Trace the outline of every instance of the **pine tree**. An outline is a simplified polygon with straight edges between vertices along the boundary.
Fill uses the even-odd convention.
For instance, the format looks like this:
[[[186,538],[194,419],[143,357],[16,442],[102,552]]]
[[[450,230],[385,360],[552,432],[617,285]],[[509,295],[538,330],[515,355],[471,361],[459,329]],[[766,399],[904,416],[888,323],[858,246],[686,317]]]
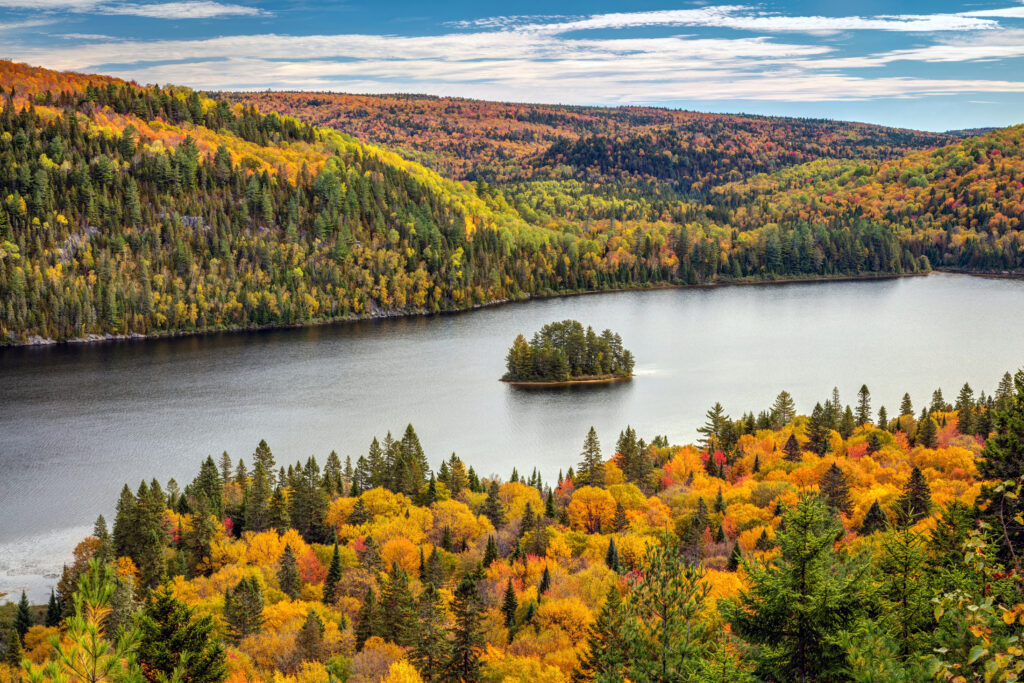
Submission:
[[[933,393],[931,403],[928,409],[928,413],[944,412],[948,408],[940,388],[935,390]]]
[[[889,420],[887,411],[885,406],[880,406],[878,413],[878,427],[884,430],[889,431]]]
[[[245,511],[244,530],[257,532],[265,530],[269,526],[270,520],[270,510],[272,491],[270,487],[270,477],[262,462],[257,461],[254,467],[251,486],[246,490],[244,507]]]
[[[549,519],[553,519],[556,517],[556,513],[555,509],[554,502],[553,492],[549,490],[546,497],[545,506],[545,517]]]
[[[490,566],[492,563],[498,559],[498,551],[494,536],[490,535],[487,542],[483,558],[482,563],[485,568]]]
[[[336,541],[333,550],[332,558],[324,584],[323,603],[331,605],[336,601],[338,584],[341,579],[342,573],[342,568],[339,547]]]
[[[427,560],[426,569],[426,582],[435,587],[440,587],[444,581],[444,571],[438,551],[437,547],[434,547],[430,555]]]
[[[773,426],[777,429],[782,427],[791,422],[796,416],[795,404],[790,394],[786,391],[782,391],[776,398],[771,410],[773,421]]]
[[[907,525],[893,527],[882,539],[878,573],[881,580],[881,601],[883,620],[898,641],[900,654],[904,658],[920,650],[925,629],[929,629],[933,623],[932,589],[926,578],[925,570],[927,559],[922,536]]]
[[[912,523],[928,515],[931,507],[931,501],[930,488],[919,467],[915,466],[896,504],[895,508],[899,514],[901,522]]]
[[[381,616],[378,608],[376,595],[372,588],[368,588],[361,605],[357,613],[355,627],[356,649],[361,651],[366,641],[372,637],[381,635],[382,631]]]
[[[56,597],[54,590],[52,589],[46,612],[44,625],[48,627],[55,627],[59,626],[62,620],[61,609],[59,602]]]
[[[592,425],[584,441],[581,453],[581,460],[577,469],[577,477],[579,484],[600,487],[604,485],[604,463],[596,430]]]
[[[33,623],[32,615],[25,591],[23,589],[17,608],[13,625],[23,644],[25,635]]]
[[[871,416],[871,408],[870,393],[866,385],[862,385],[858,392],[858,400],[856,414],[856,421],[858,426],[862,426],[870,422]]]
[[[449,657],[449,645],[445,625],[445,614],[441,597],[436,587],[428,584],[419,597],[417,609],[417,620],[418,626],[415,644],[409,656],[425,681],[441,680],[442,667]]]
[[[181,680],[191,683],[215,683],[223,680],[226,674],[225,652],[215,633],[215,624],[211,616],[196,617],[192,609],[175,598],[169,587],[165,586],[153,592],[150,599],[138,617],[139,645],[137,656],[147,681],[166,681],[176,672],[181,676]]]
[[[231,637],[238,642],[247,636],[261,631],[263,623],[263,601],[262,590],[254,577],[250,576],[241,580],[234,589],[230,589],[225,592],[225,604],[224,609],[228,632]]]
[[[727,562],[727,570],[732,571],[737,571],[743,559],[742,552],[738,543],[734,544],[734,545]]]
[[[482,601],[475,581],[468,575],[463,577],[455,591],[451,609],[455,624],[454,636],[452,641],[449,659],[444,668],[444,679],[475,683],[481,679],[481,668],[480,657],[484,642],[482,627]]]
[[[549,567],[545,564],[541,579],[538,585],[538,600],[542,596],[549,590],[551,582],[551,577]]]
[[[578,664],[572,675],[572,682],[583,683],[589,681],[602,681],[608,683],[623,681],[630,654],[623,632],[624,620],[624,610],[618,587],[613,584],[609,589],[602,607],[593,623],[588,627],[586,648],[579,656]]]
[[[416,629],[416,605],[410,589],[409,576],[404,570],[393,564],[388,578],[382,589],[381,597],[382,631],[382,637],[403,647],[410,647],[415,643]]]
[[[782,552],[768,565],[752,562],[746,565],[750,588],[741,592],[739,598],[723,605],[723,613],[737,635],[758,646],[756,674],[764,679],[806,681],[839,679],[846,668],[846,652],[834,641],[840,632],[850,627],[865,611],[866,567],[833,548],[833,543],[844,534],[842,527],[818,496],[804,496],[785,518],[785,528],[776,536]]]
[[[301,662],[322,662],[326,656],[326,651],[324,640],[325,626],[321,617],[314,609],[310,609],[302,626],[296,635],[295,644],[295,651],[296,659]]]
[[[504,625],[510,629],[514,626],[516,613],[518,609],[518,601],[515,590],[513,586],[511,578],[509,578],[502,602],[501,611],[504,616]]]
[[[20,670],[23,654],[21,638],[15,628],[8,631],[6,652],[4,662],[14,671]],[[12,680],[16,680],[12,676]]]
[[[869,508],[865,516],[860,529],[860,534],[869,535],[884,530],[888,525],[888,518],[876,499]]]
[[[698,432],[704,435],[701,441],[702,446],[706,452],[711,453],[722,448],[722,440],[725,424],[729,419],[720,403],[716,402],[706,413],[706,419],[705,423],[702,427],[698,428]]]
[[[833,462],[823,476],[820,485],[820,491],[827,504],[836,511],[849,515],[852,511],[852,502],[850,498],[850,487],[842,470]]]
[[[210,512],[219,520],[224,517],[223,490],[223,483],[217,466],[210,455],[202,464],[198,475],[192,483],[192,490],[197,497],[201,494],[205,495],[208,503]]]
[[[311,456],[297,474],[292,489],[289,512],[292,526],[310,543],[323,541],[326,535],[325,520],[328,503],[326,494],[320,485],[320,470],[315,458]]]
[[[905,393],[902,399],[900,407],[900,416],[909,415],[913,416],[914,412],[913,405],[909,393]]]
[[[291,599],[297,599],[301,588],[301,579],[298,570],[297,561],[290,544],[286,544],[277,574],[280,589]]]
[[[640,444],[635,431],[631,426],[627,426],[625,430],[620,433],[615,450],[619,454],[624,476],[627,480],[638,484],[642,489],[646,487],[648,479],[652,469],[652,464]]]
[[[275,461],[270,448],[265,440],[261,439],[253,455],[253,464],[258,463],[262,465],[267,475],[267,483],[270,488],[274,488],[279,484],[284,485],[284,482],[277,482],[274,473]]]
[[[629,522],[622,504],[621,501],[617,501],[614,515],[611,524],[611,530],[616,533],[624,531],[629,527]]]
[[[282,489],[279,487],[275,489],[271,499],[268,511],[268,526],[276,531],[280,534],[285,534],[291,527],[291,521],[287,503]]]
[[[1001,537],[999,555],[1007,564],[1011,564],[1014,558],[1018,558],[1016,568],[1020,572],[1020,559],[1024,554],[1024,523],[1020,522],[1024,507],[1024,503],[1012,483],[1008,486],[1003,482],[1019,482],[1024,474],[1024,369],[1016,373],[1013,379],[1014,393],[1001,400],[1004,407],[996,410],[993,416],[993,433],[988,439],[978,463],[979,474],[986,480],[993,480],[998,483],[983,486],[977,501],[983,517]],[[1010,393],[1000,384],[1000,392]]]
[[[849,406],[847,406],[844,410],[838,426],[838,430],[841,436],[845,439],[849,438],[853,433],[857,425],[854,415]],[[870,415],[867,420],[865,423],[870,420]]]
[[[938,444],[938,425],[935,419],[931,417],[927,417],[920,422],[915,438],[916,443],[927,448],[935,448]]]
[[[802,458],[800,446],[795,435],[791,433],[783,448],[785,454],[784,459],[791,462],[800,462]]]
[[[958,418],[958,430],[961,434],[970,435],[974,435],[974,411],[975,405],[973,391],[968,383],[965,383],[962,388],[958,396],[956,406]]]
[[[726,504],[725,504],[721,485],[719,487],[717,493],[713,502],[713,511],[718,514],[725,514],[726,510]]]
[[[613,537],[609,540],[609,544],[605,559],[605,563],[608,568],[617,573],[621,573],[622,570],[616,545]]]
[[[497,481],[491,481],[488,488],[487,497],[483,506],[483,514],[492,522],[493,526],[497,529],[504,525],[506,518],[504,509],[499,498],[499,487]]]

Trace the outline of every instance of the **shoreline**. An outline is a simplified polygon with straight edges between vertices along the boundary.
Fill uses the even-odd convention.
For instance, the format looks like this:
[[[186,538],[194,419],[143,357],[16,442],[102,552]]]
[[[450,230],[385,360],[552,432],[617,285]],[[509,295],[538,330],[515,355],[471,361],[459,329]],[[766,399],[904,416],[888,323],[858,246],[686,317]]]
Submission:
[[[933,273],[946,273],[980,277],[997,277],[1007,279],[1024,279],[1024,274],[966,271],[951,269],[933,269],[925,272],[907,273],[884,273],[827,277],[791,277],[775,279],[751,279],[694,284],[686,284],[666,282],[637,284],[633,286],[537,293],[518,298],[506,298],[459,308],[447,309],[435,312],[423,310],[396,311],[334,317],[297,324],[242,325],[200,330],[188,330],[142,334],[132,332],[120,334],[104,333],[91,333],[86,336],[64,340],[57,340],[31,335],[26,342],[3,341],[0,345],[0,354],[3,349],[104,344],[114,342],[134,342],[229,334],[310,328],[356,322],[367,322],[376,320],[462,314],[482,309],[538,300],[610,293],[678,289],[705,289],[740,286],[754,286],[885,280],[913,277],[925,277]]]
[[[550,388],[589,384],[606,384],[631,380],[635,375],[631,374],[627,376],[609,376],[595,377],[571,379],[563,381],[529,380],[508,380],[503,378],[498,381],[508,384],[510,387],[527,389],[536,388]]]

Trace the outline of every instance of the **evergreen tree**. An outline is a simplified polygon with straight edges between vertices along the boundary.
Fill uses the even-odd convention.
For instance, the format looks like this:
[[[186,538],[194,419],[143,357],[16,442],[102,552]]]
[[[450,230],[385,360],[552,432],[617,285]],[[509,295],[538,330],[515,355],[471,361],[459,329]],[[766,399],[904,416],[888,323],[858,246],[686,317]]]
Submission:
[[[357,650],[362,650],[364,644],[369,638],[381,635],[383,631],[380,612],[378,608],[376,595],[372,588],[368,588],[356,616],[355,630],[356,646]]]
[[[605,559],[605,563],[607,567],[617,573],[621,573],[622,570],[616,545],[613,537],[609,540],[609,544]]]
[[[324,541],[326,536],[325,519],[328,502],[326,494],[320,485],[320,471],[315,458],[311,456],[298,472],[292,488],[289,513],[292,526],[310,543]]]
[[[912,523],[928,515],[931,507],[931,501],[930,488],[919,467],[914,466],[907,483],[896,503],[896,509],[900,516],[900,521],[907,523]]]
[[[920,423],[915,438],[916,443],[927,448],[935,448],[938,444],[938,425],[935,419],[931,417],[926,417]]]
[[[484,643],[482,624],[482,602],[476,583],[470,575],[463,577],[455,591],[451,610],[454,618],[455,626],[449,659],[444,668],[443,677],[448,680],[457,680],[466,683],[475,683],[481,680],[481,669],[480,656]]]
[[[228,589],[225,593],[225,604],[224,609],[228,632],[231,637],[238,642],[247,636],[261,631],[263,623],[263,608],[264,604],[262,592],[259,584],[253,576],[241,579],[234,589]]]
[[[538,600],[542,596],[549,590],[551,582],[551,577],[549,567],[545,564],[541,579],[538,585]]]
[[[437,547],[434,547],[430,555],[427,560],[426,569],[426,583],[435,587],[440,587],[444,581],[444,571],[438,551]],[[498,551],[495,546],[495,553]]]
[[[833,462],[822,478],[820,486],[821,493],[828,505],[837,511],[849,515],[852,511],[852,502],[850,498],[850,487],[842,470]]]
[[[732,571],[737,571],[743,559],[742,552],[738,543],[734,544],[734,545],[727,562],[727,570]]]
[[[298,567],[296,558],[290,544],[286,544],[280,563],[277,575],[280,589],[292,600],[297,599],[301,588],[301,579],[298,571]]]
[[[977,502],[983,517],[1001,537],[999,544],[1000,557],[1009,564],[1014,557],[1019,558],[1024,556],[1024,523],[1020,522],[1024,507],[1024,503],[1012,482],[1019,482],[1024,474],[1024,369],[1016,373],[1013,379],[1014,393],[1003,400],[1004,407],[995,411],[993,417],[993,435],[989,437],[978,463],[979,474],[985,479],[998,482],[983,486]]]
[[[323,603],[330,605],[335,602],[337,595],[337,588],[342,575],[342,568],[339,547],[336,541],[333,550],[332,558],[324,584]]]
[[[882,585],[880,590],[883,620],[898,643],[900,655],[905,658],[920,650],[923,631],[931,627],[933,610],[932,593],[926,577],[925,567],[927,559],[922,536],[907,525],[893,527],[883,538],[881,544],[881,555],[878,567]]]
[[[198,475],[192,483],[193,494],[197,497],[201,494],[205,495],[210,511],[218,520],[224,518],[223,489],[223,483],[217,466],[210,455],[202,464]]]
[[[350,525],[357,526],[367,523],[371,518],[370,514],[362,498],[357,498],[357,499],[346,521]]]
[[[703,435],[701,443],[706,452],[711,453],[722,448],[722,438],[726,423],[729,419],[720,403],[716,402],[706,413],[706,420],[704,425],[697,430]]]
[[[268,510],[268,527],[274,529],[280,534],[286,533],[291,527],[291,522],[286,499],[280,486],[274,490]]]
[[[808,449],[820,456],[828,452],[830,447],[829,438],[829,428],[826,420],[827,415],[819,402],[814,408],[807,425]]]
[[[497,481],[491,481],[488,488],[487,497],[483,506],[483,514],[492,522],[493,526],[497,529],[504,525],[506,518],[504,509],[499,498],[499,487]]]
[[[627,678],[633,681],[664,681],[691,680],[695,677],[696,667],[705,654],[712,636],[709,624],[700,615],[711,587],[704,580],[705,572],[700,566],[687,562],[675,548],[656,547],[648,551],[638,572],[632,576],[623,631],[629,654]]]
[[[322,662],[326,656],[326,651],[324,640],[325,626],[321,617],[314,609],[310,609],[302,626],[296,635],[295,644],[295,651],[296,659],[300,662]]]
[[[928,409],[928,413],[946,412],[947,406],[940,387],[933,392],[931,403]]]
[[[270,488],[276,487],[280,482],[281,486],[285,483],[276,481],[275,472],[274,468],[276,463],[270,448],[265,440],[261,439],[253,455],[253,464],[261,464],[267,476],[267,483]]]
[[[265,530],[270,525],[270,510],[272,491],[270,487],[270,475],[265,468],[262,462],[257,461],[254,467],[251,486],[246,489],[244,507],[245,513],[244,526],[245,530],[257,532]]]
[[[750,588],[741,592],[738,600],[726,603],[723,612],[736,634],[757,646],[757,676],[773,680],[834,680],[841,678],[846,662],[845,652],[836,643],[837,634],[847,629],[865,612],[866,567],[833,548],[833,543],[844,534],[842,527],[820,498],[805,495],[785,517],[785,528],[776,536],[782,552],[768,565],[752,562],[746,565]]]
[[[791,433],[783,447],[784,454],[784,459],[791,462],[800,462],[802,458],[800,446],[795,435]]]
[[[16,629],[9,629],[7,637],[6,649],[4,661],[14,672],[20,669],[23,656],[22,644],[21,639]],[[16,680],[12,676],[12,680]]]
[[[786,391],[782,391],[777,396],[772,407],[771,412],[773,419],[773,424],[775,428],[779,428],[793,421],[796,416],[795,404],[790,394]]]
[[[20,599],[18,603],[13,625],[18,634],[23,644],[25,635],[29,629],[33,624],[33,620],[26,594],[23,589]]]
[[[884,405],[879,408],[878,413],[878,417],[877,419],[879,428],[888,431],[889,429],[889,420],[887,411]]]
[[[382,590],[381,598],[382,630],[382,637],[403,647],[409,647],[414,645],[416,637],[416,604],[411,592],[408,574],[393,563],[390,574]]]
[[[416,667],[425,681],[441,680],[442,668],[449,658],[449,646],[445,626],[445,614],[440,593],[434,585],[428,584],[419,597],[417,609],[417,620],[418,626],[415,645],[410,653],[409,658]]]
[[[718,514],[722,514],[724,515],[726,511],[726,507],[721,486],[720,485],[717,492],[713,504],[713,511]]]
[[[513,586],[511,578],[509,578],[502,602],[501,611],[504,616],[504,625],[510,629],[514,626],[516,613],[518,609],[518,601],[515,590]]]
[[[858,426],[862,426],[870,422],[871,416],[871,406],[870,393],[866,385],[862,385],[858,392],[858,398],[856,414],[856,422]]]
[[[909,415],[914,415],[913,405],[909,393],[905,393],[902,399],[900,407],[900,416]]]
[[[485,568],[490,566],[495,561],[498,559],[498,551],[494,536],[489,534],[483,558],[482,563]]]
[[[860,534],[869,535],[884,530],[888,525],[888,517],[882,509],[877,500],[875,500],[870,507],[863,520],[860,530]]]
[[[847,406],[843,412],[838,427],[840,434],[844,439],[849,438],[853,433],[857,425],[854,415],[849,406]],[[868,421],[871,420],[869,416]]]
[[[572,677],[573,683],[583,683],[587,681],[602,681],[606,683],[618,683],[624,681],[624,674],[630,654],[627,642],[624,636],[624,609],[617,585],[612,585],[607,592],[604,603],[595,620],[587,629],[587,644],[580,656]]]
[[[55,627],[59,626],[62,620],[61,608],[59,602],[56,597],[55,592],[51,588],[51,593],[46,612],[44,625],[48,627]]]
[[[604,463],[596,430],[592,425],[584,441],[581,453],[581,460],[577,469],[577,479],[580,485],[596,486],[600,487],[604,485]]]
[[[215,633],[215,625],[211,616],[197,618],[191,608],[176,599],[169,587],[165,586],[151,593],[150,599],[138,616],[139,642],[137,656],[146,681],[166,681],[177,671],[181,681],[191,683],[215,683],[223,680],[226,674],[225,652]]]
[[[636,435],[635,429],[628,425],[625,430],[620,433],[615,450],[619,455],[624,476],[627,480],[638,484],[642,489],[646,487],[648,479],[652,469],[652,464]]]
[[[629,522],[622,504],[621,501],[617,501],[614,515],[611,524],[611,530],[616,533],[627,530],[629,526]]]
[[[957,399],[956,407],[958,418],[958,430],[961,434],[970,435],[974,434],[974,411],[975,405],[973,391],[968,383],[965,383],[960,392]]]

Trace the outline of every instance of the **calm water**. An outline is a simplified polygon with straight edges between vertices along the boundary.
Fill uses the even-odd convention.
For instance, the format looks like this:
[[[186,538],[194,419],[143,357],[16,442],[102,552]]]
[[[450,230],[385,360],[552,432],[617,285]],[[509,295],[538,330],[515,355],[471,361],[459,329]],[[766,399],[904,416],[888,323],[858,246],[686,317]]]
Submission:
[[[646,438],[663,433],[678,443],[692,440],[707,408],[718,399],[732,415],[767,407],[780,389],[788,389],[804,412],[838,385],[844,401],[852,403],[860,384],[868,383],[876,406],[895,408],[906,390],[920,407],[937,385],[952,399],[964,381],[989,393],[1004,371],[1024,366],[1024,282],[940,274],[896,280],[617,293],[538,301],[449,316],[365,322],[317,328],[160,341],[0,350],[0,592],[26,585],[40,598],[72,547],[100,512],[110,519],[120,486],[147,478],[190,480],[204,457],[226,450],[235,458],[250,455],[260,438],[266,438],[279,463],[326,455],[332,448],[355,459],[373,438],[413,423],[433,464],[455,451],[482,475],[539,467],[547,479],[574,463],[587,428],[594,424],[606,448],[628,423]],[[630,383],[545,391],[519,391],[499,382],[507,347],[518,332],[529,334],[547,322],[568,318],[618,331],[637,358],[637,377]]]

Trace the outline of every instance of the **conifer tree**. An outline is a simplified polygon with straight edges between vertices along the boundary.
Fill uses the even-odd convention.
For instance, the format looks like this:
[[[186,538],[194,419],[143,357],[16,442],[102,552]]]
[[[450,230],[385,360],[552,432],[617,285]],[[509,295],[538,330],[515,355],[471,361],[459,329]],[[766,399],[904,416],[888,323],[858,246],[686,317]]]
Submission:
[[[624,531],[629,527],[629,522],[622,504],[621,501],[617,501],[614,515],[611,524],[611,530],[616,533]]]
[[[264,530],[269,526],[270,516],[270,510],[272,491],[270,487],[270,477],[262,462],[257,461],[254,467],[251,486],[246,490],[244,507],[245,511],[244,528],[249,531],[259,532]]]
[[[852,502],[850,498],[850,487],[842,470],[833,462],[821,478],[820,490],[822,495],[829,506],[839,512],[849,515],[852,511]]]
[[[137,656],[146,680],[155,681],[168,680],[177,670],[182,680],[192,683],[215,683],[223,680],[226,674],[225,652],[215,633],[215,624],[211,616],[196,617],[192,609],[175,598],[169,587],[165,586],[153,592],[148,602],[138,617],[139,641]]]
[[[862,385],[858,392],[858,398],[856,414],[856,422],[858,426],[862,426],[870,422],[871,416],[871,406],[870,393],[866,385]]]
[[[335,542],[333,550],[332,558],[324,584],[323,603],[330,605],[336,601],[338,584],[342,576],[342,568],[339,547],[337,542]]]
[[[483,506],[483,514],[492,522],[493,526],[497,529],[504,525],[506,518],[504,509],[499,498],[499,487],[497,481],[491,481],[488,488],[487,497]]]
[[[513,586],[511,578],[509,578],[502,602],[501,611],[504,616],[504,625],[508,628],[512,628],[515,623],[516,612],[518,609],[518,601],[515,590]]]
[[[938,425],[935,419],[929,416],[921,420],[915,438],[916,443],[927,448],[935,448],[938,444]]]
[[[372,588],[368,588],[361,605],[356,615],[355,631],[356,645],[357,650],[362,650],[364,644],[369,638],[381,635],[383,630],[381,622],[381,616],[377,604],[377,597]]]
[[[724,515],[726,511],[726,507],[721,486],[720,485],[717,492],[713,504],[713,511],[718,514],[722,514]]]
[[[613,537],[609,540],[609,544],[605,559],[605,563],[607,567],[617,573],[621,573],[622,570],[616,545]]]
[[[538,585],[538,600],[542,596],[549,590],[551,582],[551,577],[549,567],[545,564],[541,579]]]
[[[263,625],[263,608],[264,604],[261,587],[254,577],[250,576],[241,579],[234,589],[228,589],[225,593],[225,604],[224,609],[228,632],[231,637],[238,642],[247,636],[260,631]]]
[[[300,662],[322,662],[326,654],[324,640],[325,626],[322,619],[315,609],[310,609],[302,626],[296,635],[295,644],[295,651],[296,659]]]
[[[580,461],[577,470],[577,481],[580,486],[586,485],[600,487],[604,486],[604,463],[596,430],[591,426],[583,444]]]
[[[18,603],[13,625],[23,644],[25,635],[29,629],[33,624],[33,620],[25,590],[23,590],[20,599]]]
[[[277,574],[280,589],[291,599],[297,599],[301,588],[301,579],[298,570],[297,561],[290,544],[286,544]]]
[[[1024,555],[1024,524],[1020,521],[1024,506],[1021,497],[1015,489],[1024,475],[1024,369],[1016,373],[1013,379],[1014,393],[1002,399],[1003,408],[995,411],[993,418],[993,433],[988,439],[978,463],[979,474],[985,479],[997,482],[991,485],[983,486],[977,502],[984,518],[1001,537],[999,555],[1006,563],[1015,566],[1017,572],[1021,570],[1020,560]]]
[[[841,436],[845,439],[849,438],[853,433],[857,425],[857,424],[854,414],[848,405],[843,412],[838,426],[838,430]],[[868,422],[870,419],[869,415]]]
[[[742,552],[738,543],[734,544],[734,545],[727,562],[727,570],[732,571],[737,571],[743,559]]]
[[[417,609],[417,626],[416,642],[409,656],[425,681],[441,680],[442,668],[449,657],[449,645],[445,626],[445,613],[441,596],[436,587],[428,584],[419,597]]]
[[[928,409],[928,413],[945,412],[947,405],[943,396],[941,387],[933,392],[931,403]]]
[[[814,680],[834,680],[841,677],[846,665],[846,652],[834,641],[840,632],[850,627],[865,611],[866,567],[832,547],[843,532],[841,525],[818,496],[804,496],[785,516],[785,528],[776,536],[782,552],[769,564],[746,563],[749,589],[741,591],[739,598],[723,605],[723,613],[737,635],[758,646],[756,674],[764,679],[809,681]]]
[[[819,402],[814,408],[807,425],[808,449],[820,456],[828,452],[830,446],[829,441],[829,428],[826,419],[826,413]]]
[[[54,590],[52,589],[46,612],[44,625],[48,627],[55,627],[59,626],[62,620],[61,610],[59,602],[56,597]]]
[[[498,559],[498,549],[493,535],[489,535],[483,558],[482,563],[485,568],[490,566],[495,561]]]
[[[900,655],[905,658],[919,650],[922,644],[922,633],[932,625],[933,604],[931,587],[926,579],[926,567],[927,557],[922,536],[908,525],[898,525],[887,532],[881,541],[881,555],[878,567],[881,580],[881,603],[883,619],[899,645]]]
[[[771,411],[775,428],[779,428],[791,422],[796,416],[795,404],[790,394],[786,391],[783,391],[778,394],[773,404]]]
[[[900,516],[900,521],[906,523],[913,523],[929,514],[931,506],[930,488],[919,467],[914,466],[907,483],[896,503],[896,509]]]
[[[791,434],[784,445],[783,450],[785,454],[784,459],[791,462],[801,462],[801,449],[795,434]]]
[[[444,571],[436,545],[427,560],[426,569],[426,582],[435,587],[440,587],[444,581]]]
[[[470,575],[463,577],[455,591],[451,609],[455,624],[449,658],[444,668],[443,677],[448,680],[457,680],[466,683],[475,683],[481,679],[481,668],[480,657],[484,642],[482,626],[482,602],[476,583]]]
[[[9,629],[7,637],[6,649],[4,661],[13,671],[17,671],[21,666],[23,654],[21,638],[16,629]],[[12,676],[12,680],[15,680]]]
[[[270,488],[274,488],[279,484],[283,485],[285,482],[277,482],[274,473],[275,461],[270,448],[265,440],[261,439],[253,455],[253,464],[260,463],[267,475],[267,483]]]
[[[961,434],[970,435],[974,435],[974,411],[975,405],[973,391],[968,383],[965,383],[962,388],[958,396],[956,406],[958,418],[958,430]]]
[[[370,520],[370,514],[362,498],[357,498],[352,510],[345,521],[350,525],[356,526],[364,524]]]
[[[913,405],[909,393],[905,393],[902,399],[900,407],[900,416],[909,415],[913,416],[914,412]]]
[[[888,524],[888,518],[876,499],[869,508],[865,516],[860,529],[861,534],[868,535],[885,530]]]
[[[193,494],[198,497],[201,493],[206,496],[209,507],[210,513],[216,516],[218,520],[224,518],[223,485],[219,470],[210,455],[202,464],[198,475],[192,483]]]
[[[617,585],[612,585],[609,589],[602,607],[593,623],[587,628],[587,642],[584,651],[580,654],[577,666],[572,675],[573,683],[584,683],[588,681],[620,682],[624,680],[624,674],[630,654],[623,632],[624,620],[624,609]]]
[[[408,574],[395,563],[382,589],[381,597],[382,631],[382,637],[403,647],[410,647],[415,643],[416,629],[416,604],[411,592]]]
[[[274,529],[280,534],[286,533],[291,527],[291,521],[287,503],[282,489],[279,487],[274,490],[268,510],[268,527]]]
[[[889,420],[887,411],[884,405],[879,408],[877,422],[878,420],[878,427],[886,431],[889,431]]]

